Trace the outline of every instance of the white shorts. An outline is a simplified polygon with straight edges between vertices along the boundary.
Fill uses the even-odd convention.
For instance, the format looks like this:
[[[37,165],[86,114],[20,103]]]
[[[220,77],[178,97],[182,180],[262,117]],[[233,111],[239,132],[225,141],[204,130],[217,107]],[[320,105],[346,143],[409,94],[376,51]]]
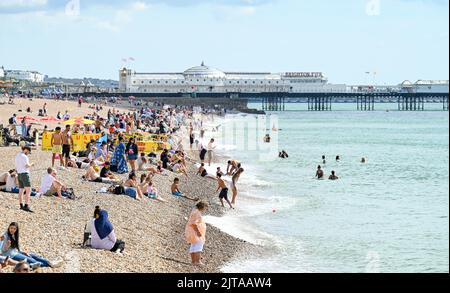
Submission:
[[[193,244],[191,244],[190,251],[188,252],[192,253],[196,253],[201,252],[203,251],[204,243],[203,241],[199,241]]]

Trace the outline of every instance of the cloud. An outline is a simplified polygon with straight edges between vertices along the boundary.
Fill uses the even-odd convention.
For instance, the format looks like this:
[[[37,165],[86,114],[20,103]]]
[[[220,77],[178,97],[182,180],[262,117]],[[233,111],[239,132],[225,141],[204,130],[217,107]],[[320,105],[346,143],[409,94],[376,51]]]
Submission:
[[[0,13],[15,13],[31,11],[37,11],[41,10],[46,9],[46,8],[48,4],[48,0],[1,0],[0,3]]]
[[[0,0],[0,14],[13,14],[30,12],[34,11],[57,12],[64,11],[66,7],[70,2],[79,1],[81,9],[88,9],[100,6],[121,9],[130,5],[130,1],[116,0]],[[182,7],[200,5],[227,6],[231,7],[235,6],[244,7],[252,7],[269,3],[280,0],[139,0],[132,3],[132,7],[136,10],[144,11],[151,5],[162,5]]]

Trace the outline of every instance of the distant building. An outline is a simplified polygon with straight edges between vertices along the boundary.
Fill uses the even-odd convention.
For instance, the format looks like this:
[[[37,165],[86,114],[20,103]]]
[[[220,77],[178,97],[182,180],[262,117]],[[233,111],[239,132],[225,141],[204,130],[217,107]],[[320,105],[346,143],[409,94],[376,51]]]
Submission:
[[[0,66],[0,78],[4,78],[5,77],[5,73],[3,65],[1,68]]]
[[[5,73],[5,77],[8,79],[12,79],[20,81],[27,81],[35,83],[43,83],[44,81],[45,76],[42,74],[38,72],[34,71],[12,70],[6,70]]]
[[[291,72],[281,73],[259,72],[226,72],[207,66],[203,63],[199,66],[193,67],[183,72],[175,73],[137,73],[129,69],[124,68],[119,71],[119,90],[123,92],[134,93],[184,93],[188,94],[195,93],[250,93],[273,92],[345,92],[347,89],[346,85],[329,84],[327,78],[320,72]]]
[[[449,81],[447,80],[418,80],[417,82],[413,83],[407,80],[400,84],[401,90],[402,92],[417,93],[448,93],[449,91]]]

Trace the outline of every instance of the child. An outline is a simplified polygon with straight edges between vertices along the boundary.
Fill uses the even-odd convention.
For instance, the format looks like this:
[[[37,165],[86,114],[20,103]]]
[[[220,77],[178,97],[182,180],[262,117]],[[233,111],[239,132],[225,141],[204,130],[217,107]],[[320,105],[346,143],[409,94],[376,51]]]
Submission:
[[[228,198],[228,189],[226,186],[225,182],[221,177],[223,176],[220,174],[217,175],[218,187],[216,191],[216,192],[219,191],[220,188],[221,190],[219,197],[222,207],[224,207],[224,204],[223,199],[225,199],[229,205],[232,210],[233,208],[233,207]]]
[[[179,178],[175,178],[173,184],[171,186],[171,191],[172,195],[176,196],[177,197],[182,197],[186,198],[190,200],[196,201],[199,199],[197,198],[192,198],[188,196],[184,195],[183,194],[179,189],[178,185],[179,183]]]

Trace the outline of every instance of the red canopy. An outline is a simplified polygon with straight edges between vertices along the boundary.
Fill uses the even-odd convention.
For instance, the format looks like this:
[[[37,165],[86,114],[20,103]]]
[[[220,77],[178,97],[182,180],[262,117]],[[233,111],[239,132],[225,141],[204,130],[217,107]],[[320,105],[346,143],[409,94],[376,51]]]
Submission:
[[[57,122],[61,122],[61,120],[53,116],[49,116],[45,117],[39,120],[42,122],[52,122],[56,123]]]
[[[17,117],[16,120],[18,123],[22,123],[22,121],[24,118],[26,123],[39,122],[39,120],[33,117],[29,116],[23,116],[21,117]]]

